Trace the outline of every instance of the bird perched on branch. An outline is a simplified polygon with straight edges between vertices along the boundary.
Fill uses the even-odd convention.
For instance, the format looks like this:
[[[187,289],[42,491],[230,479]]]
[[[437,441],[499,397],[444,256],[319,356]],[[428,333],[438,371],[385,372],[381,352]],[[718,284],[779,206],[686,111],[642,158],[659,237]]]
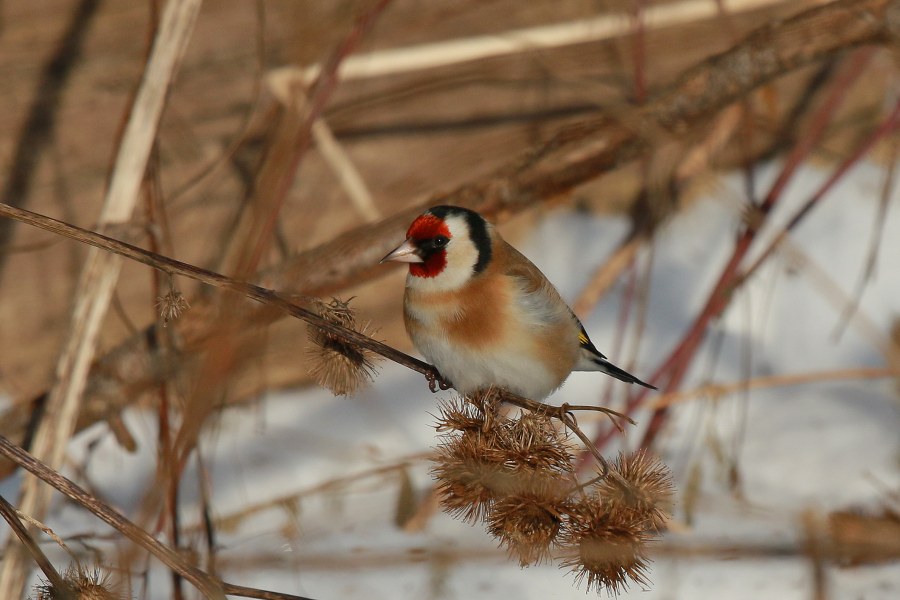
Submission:
[[[493,385],[500,386],[527,398],[542,400],[559,387],[572,371],[599,371],[626,382],[656,389],[613,364],[593,345],[581,323],[541,271],[503,239],[490,223],[473,210],[453,206],[436,206],[415,219],[408,230],[406,240],[381,260],[410,263],[404,298],[404,318],[407,331],[416,347],[459,392],[466,394]]]

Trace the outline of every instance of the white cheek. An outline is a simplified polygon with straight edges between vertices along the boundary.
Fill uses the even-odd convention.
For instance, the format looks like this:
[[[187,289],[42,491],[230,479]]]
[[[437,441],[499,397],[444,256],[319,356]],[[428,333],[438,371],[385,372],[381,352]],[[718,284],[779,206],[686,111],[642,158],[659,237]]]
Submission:
[[[478,260],[478,251],[470,238],[467,225],[460,217],[448,218],[446,222],[450,233],[451,240],[446,249],[446,265],[441,273],[433,277],[418,277],[410,274],[407,279],[407,286],[423,292],[446,292],[459,289],[468,283],[474,272],[474,267]]]

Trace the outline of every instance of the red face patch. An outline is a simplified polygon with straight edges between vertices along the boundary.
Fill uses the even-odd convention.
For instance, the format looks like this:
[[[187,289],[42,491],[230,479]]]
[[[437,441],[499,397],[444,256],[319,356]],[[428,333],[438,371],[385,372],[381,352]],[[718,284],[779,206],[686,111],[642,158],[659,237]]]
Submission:
[[[410,226],[406,236],[415,243],[424,242],[439,236],[452,237],[444,220],[428,213],[417,218]],[[441,249],[423,255],[424,263],[410,263],[409,271],[413,276],[429,278],[439,275],[444,269],[446,265],[446,250]]]
[[[413,221],[407,232],[407,238],[417,241],[422,241],[433,238],[439,235],[443,235],[449,238],[451,237],[449,230],[444,220],[430,214],[424,214]]]

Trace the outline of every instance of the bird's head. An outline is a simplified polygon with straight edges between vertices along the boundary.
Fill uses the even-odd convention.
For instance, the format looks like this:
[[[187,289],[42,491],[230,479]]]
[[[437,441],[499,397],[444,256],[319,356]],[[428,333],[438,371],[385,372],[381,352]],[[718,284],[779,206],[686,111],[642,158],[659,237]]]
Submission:
[[[435,206],[415,219],[408,229],[406,240],[399,246],[383,258],[381,262],[393,261],[409,263],[409,285],[419,285],[434,290],[446,290],[459,288],[486,268],[492,257],[491,225],[479,214],[471,210],[454,206]]]

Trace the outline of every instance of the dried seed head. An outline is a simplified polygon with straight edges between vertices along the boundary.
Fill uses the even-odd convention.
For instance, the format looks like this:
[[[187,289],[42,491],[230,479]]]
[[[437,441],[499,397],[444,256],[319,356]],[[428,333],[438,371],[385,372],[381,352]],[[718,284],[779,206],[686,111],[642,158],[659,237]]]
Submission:
[[[568,558],[562,562],[562,566],[571,568],[579,584],[586,582],[586,589],[605,590],[613,596],[627,588],[630,581],[643,586],[647,585],[646,572],[649,564],[645,552],[645,546],[649,538],[646,532],[646,523],[637,519],[635,513],[614,504],[608,506],[601,498],[589,497],[573,507],[569,514],[568,526],[562,544],[567,550]]]
[[[452,400],[441,405],[436,429],[444,432],[432,473],[437,478],[444,508],[449,512],[470,522],[483,520],[489,515],[493,502],[516,496],[524,496],[544,502],[553,487],[554,498],[561,495],[554,490],[572,488],[572,454],[564,435],[558,431],[546,416],[527,413],[515,420],[501,415],[497,394],[488,390],[475,396]]]
[[[486,518],[488,532],[499,540],[501,546],[505,546],[511,555],[516,557],[522,567],[539,563],[549,558],[551,549],[559,534],[562,523],[562,515],[567,511],[566,500],[567,493],[571,488],[571,482],[536,476],[533,481],[523,486],[527,491],[497,499],[491,506]]]
[[[501,389],[494,386],[491,386],[465,396],[465,401],[473,405],[487,415],[500,415],[501,409],[503,403],[501,399]]]
[[[444,440],[438,447],[432,474],[438,480],[438,489],[444,509],[452,515],[472,523],[483,520],[490,506],[497,497],[502,494],[502,490],[509,487],[509,480],[513,475],[508,468],[504,467],[502,459],[492,447],[491,439],[494,435],[490,432],[486,433],[477,430],[454,434],[447,434]]]
[[[69,593],[56,589],[51,583],[43,583],[35,587],[36,600],[122,600],[125,596],[117,590],[108,573],[103,573],[97,568],[89,571],[77,565],[69,567],[63,575],[63,579],[70,587]]]
[[[611,468],[615,471],[629,484],[627,489],[610,478],[605,478],[596,485],[596,495],[606,499],[608,503],[636,512],[636,519],[647,523],[651,532],[657,532],[663,529],[672,510],[674,498],[674,485],[669,470],[659,459],[643,449],[630,454],[619,453]]]
[[[545,414],[527,413],[510,422],[501,438],[507,461],[511,468],[541,471],[550,471],[562,473],[572,473],[574,457],[569,443],[566,437]]]
[[[173,285],[166,294],[157,298],[156,305],[165,327],[170,322],[180,317],[182,313],[190,307],[189,303],[180,292]]]
[[[312,343],[310,373],[319,385],[330,390],[336,395],[351,395],[369,383],[374,373],[373,355],[370,351],[346,340],[310,325],[308,329],[309,338]],[[312,307],[320,316],[340,325],[361,333],[367,333],[367,327],[359,327],[347,302],[334,299],[329,304],[319,301],[313,302]]]
[[[480,431],[487,432],[490,428],[489,423],[493,415],[486,413],[464,398],[456,397],[439,403],[439,414],[435,428],[441,434],[449,431],[464,432],[473,432]]]

